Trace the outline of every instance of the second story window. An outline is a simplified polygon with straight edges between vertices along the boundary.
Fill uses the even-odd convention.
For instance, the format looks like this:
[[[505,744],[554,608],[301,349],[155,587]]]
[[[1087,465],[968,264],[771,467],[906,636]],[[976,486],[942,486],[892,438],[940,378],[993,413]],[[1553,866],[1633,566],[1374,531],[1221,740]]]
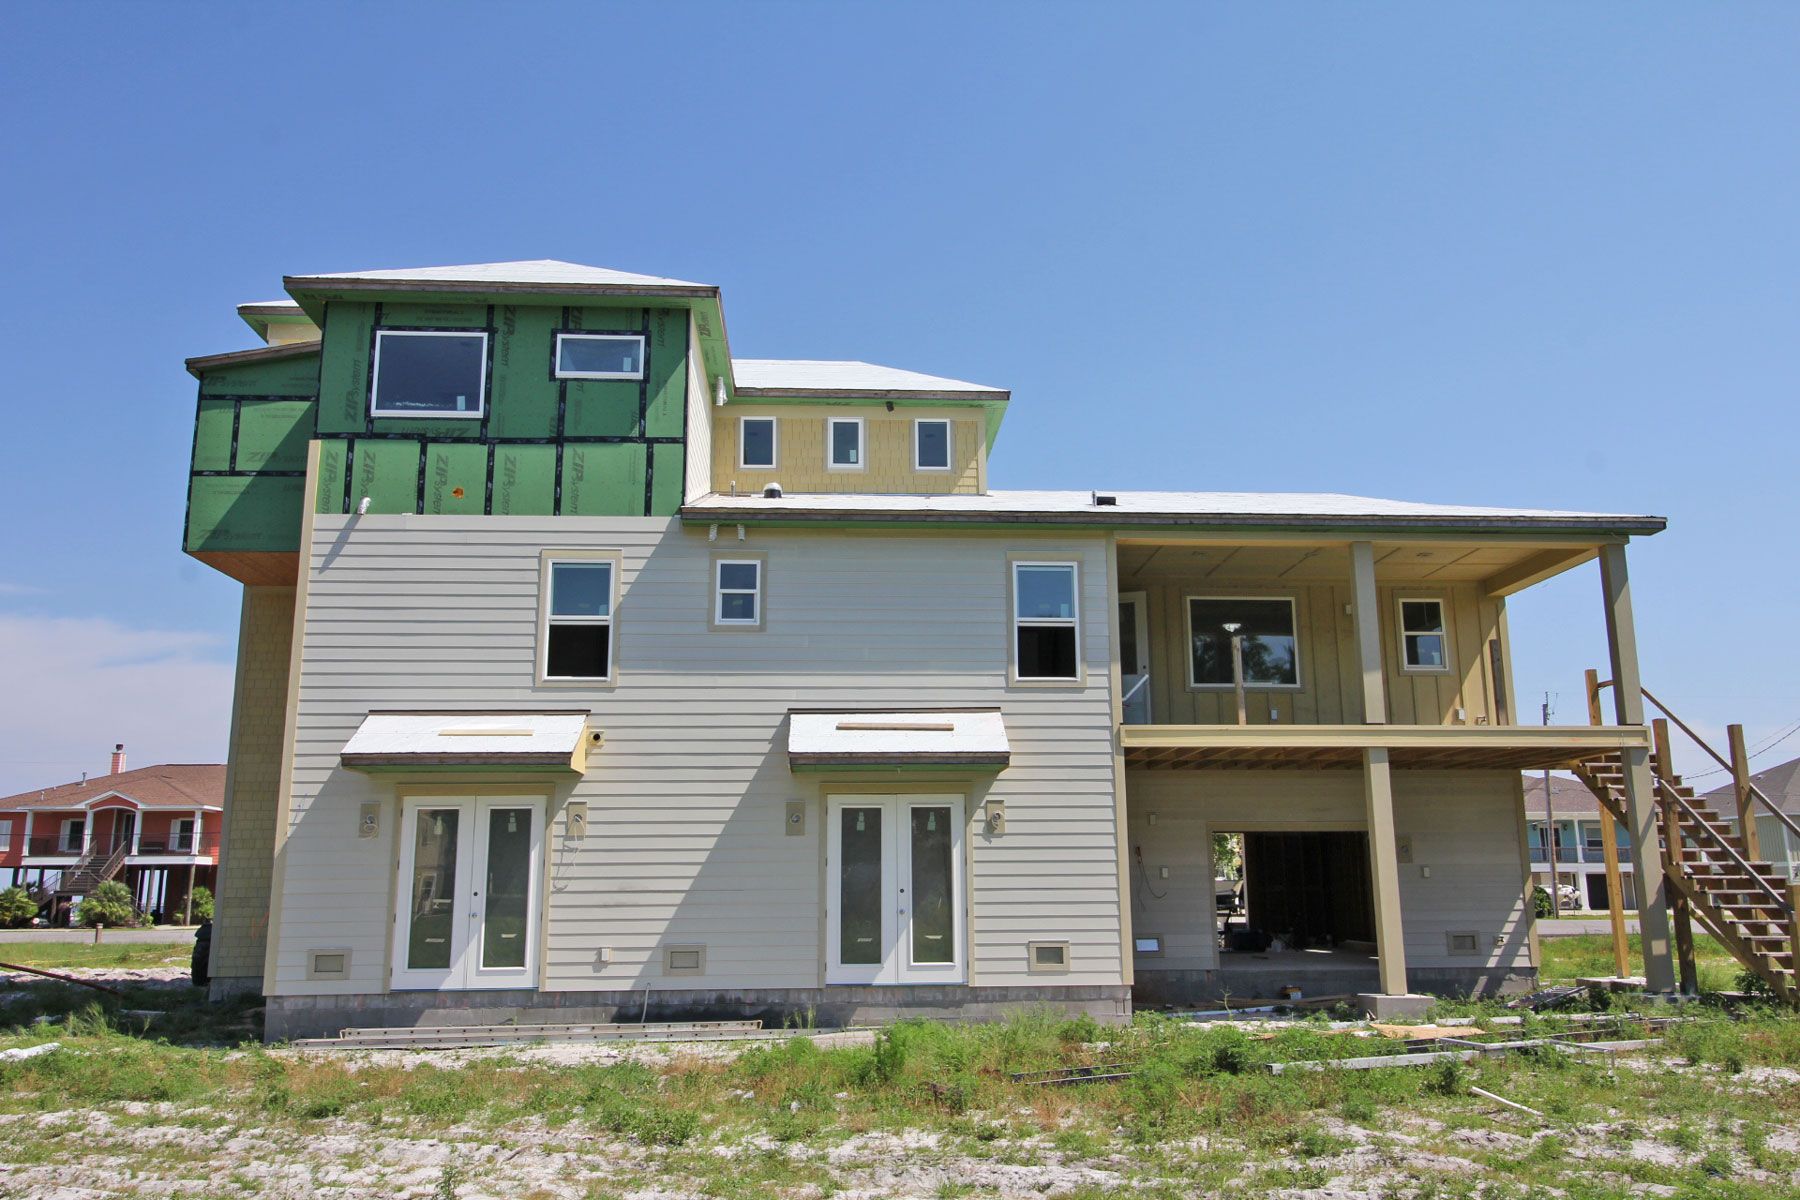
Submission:
[[[756,627],[762,625],[762,562],[758,559],[720,559],[715,562],[715,586],[714,625],[740,627]]]
[[[371,413],[377,417],[418,417],[480,419],[484,412],[487,357],[487,333],[463,331],[402,331],[382,330],[377,332],[374,356]]]
[[[612,674],[615,565],[611,560],[580,559],[548,560],[541,673],[543,679],[610,681]]]
[[[1401,599],[1399,603],[1404,669],[1417,672],[1449,672],[1447,637],[1443,601],[1435,599]]]
[[[751,469],[774,469],[777,463],[777,432],[776,419],[769,417],[745,417],[740,420],[739,454],[739,467]]]
[[[860,469],[864,466],[863,421],[858,418],[832,418],[828,420],[827,436],[827,452],[828,466],[833,469],[850,470]]]
[[[1071,681],[1080,679],[1080,663],[1077,594],[1077,568],[1075,563],[1015,562],[1012,566],[1015,678],[1022,681]]]
[[[1226,597],[1189,597],[1190,685],[1198,688],[1234,686],[1231,638],[1241,638],[1244,683],[1249,687],[1299,687],[1299,667],[1294,600],[1285,598]]]
[[[0,853],[9,852],[12,848],[12,822],[8,820],[0,820]]]
[[[85,837],[85,819],[65,819],[61,824],[59,849],[64,853],[79,853],[83,848]]]
[[[948,470],[950,466],[950,451],[951,425],[948,419],[921,419],[914,422],[914,469],[922,471]]]
[[[182,818],[171,821],[168,845],[168,850],[172,853],[192,853],[196,850],[195,822],[194,818]]]
[[[634,380],[643,378],[645,358],[644,337],[637,335],[557,333],[555,349],[555,376],[560,379]]]

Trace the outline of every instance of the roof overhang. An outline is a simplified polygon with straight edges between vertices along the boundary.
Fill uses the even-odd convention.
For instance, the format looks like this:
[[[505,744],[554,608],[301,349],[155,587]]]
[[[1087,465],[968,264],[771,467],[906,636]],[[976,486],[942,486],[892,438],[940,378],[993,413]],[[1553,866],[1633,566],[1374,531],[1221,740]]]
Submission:
[[[409,711],[371,711],[340,752],[340,762],[348,768],[369,773],[404,771],[469,772],[511,771],[585,774],[589,750],[601,744],[602,734],[587,727],[587,709],[525,712]]]
[[[882,769],[899,767],[999,771],[1010,763],[1010,749],[1003,717],[999,708],[856,710],[789,709],[788,753],[790,768],[796,771],[854,768]]]
[[[199,378],[208,370],[244,364],[269,362],[289,358],[318,354],[321,349],[321,341],[312,340],[260,347],[252,349],[190,358],[184,361],[189,373]]]
[[[1394,769],[1569,769],[1633,749],[1649,750],[1649,731],[1641,726],[1436,726],[1376,725],[1208,726],[1122,726],[1119,734],[1127,769],[1207,769],[1304,770],[1360,768],[1367,750],[1385,750]]]

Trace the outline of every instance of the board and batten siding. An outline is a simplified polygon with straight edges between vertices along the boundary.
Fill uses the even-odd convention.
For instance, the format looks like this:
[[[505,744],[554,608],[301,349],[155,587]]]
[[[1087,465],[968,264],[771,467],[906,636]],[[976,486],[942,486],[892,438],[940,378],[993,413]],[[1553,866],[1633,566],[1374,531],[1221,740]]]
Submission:
[[[1133,770],[1128,773],[1128,837],[1134,849],[1131,888],[1134,937],[1161,936],[1164,954],[1137,959],[1138,970],[1211,970],[1221,965],[1215,929],[1212,834],[1272,831],[1292,832],[1367,829],[1361,771],[1223,771]],[[1411,861],[1399,865],[1402,919],[1408,967],[1523,967],[1532,965],[1521,840],[1519,776],[1512,771],[1394,771],[1393,778],[1396,837],[1411,840]],[[1452,932],[1476,932],[1479,954],[1451,954],[1448,936]],[[1157,877],[1161,867],[1170,868],[1167,881]]]
[[[1274,724],[1356,724],[1364,721],[1350,583],[1243,582],[1210,585],[1204,578],[1149,575],[1121,580],[1120,593],[1144,592],[1148,603],[1152,717],[1155,724],[1235,724],[1235,698],[1230,687],[1195,688],[1189,684],[1188,597],[1230,597],[1289,598],[1295,602],[1300,681],[1299,688],[1249,688],[1247,714],[1250,724]],[[1486,596],[1474,585],[1403,585],[1378,587],[1388,722],[1399,724],[1503,723],[1503,714],[1496,713],[1488,643],[1501,636],[1503,601]],[[1401,668],[1398,607],[1400,598],[1444,601],[1450,672],[1405,671]],[[1464,722],[1455,721],[1458,708],[1463,710]]]
[[[654,518],[320,516],[312,543],[284,892],[279,902],[274,994],[370,993],[385,989],[395,889],[396,782],[343,769],[337,754],[370,709],[590,709],[605,739],[581,782],[556,784],[549,835],[544,987],[547,991],[815,987],[823,983],[824,799],[839,784],[866,791],[966,793],[970,982],[977,985],[1118,984],[1122,976],[1104,539],[1086,536],[780,532],[692,529]],[[793,775],[786,762],[788,707],[918,707],[998,704],[1005,712],[1013,759],[1001,774]],[[620,550],[624,564],[616,616],[616,685],[535,685],[541,550]],[[1083,683],[1067,686],[1008,685],[1008,555],[1022,552],[1081,563]],[[741,549],[767,556],[766,628],[709,632],[712,557]],[[1027,972],[1026,943],[1035,940],[1069,940],[1072,970],[1051,976]],[[351,948],[349,980],[306,981],[308,949]],[[663,976],[662,945],[705,945],[705,975]],[[589,802],[589,833],[580,843],[565,840],[562,807],[571,797]],[[1006,801],[1006,831],[990,836],[977,811],[989,797]],[[356,837],[361,804],[383,802],[379,836]],[[808,802],[804,835],[786,833],[786,802]]]

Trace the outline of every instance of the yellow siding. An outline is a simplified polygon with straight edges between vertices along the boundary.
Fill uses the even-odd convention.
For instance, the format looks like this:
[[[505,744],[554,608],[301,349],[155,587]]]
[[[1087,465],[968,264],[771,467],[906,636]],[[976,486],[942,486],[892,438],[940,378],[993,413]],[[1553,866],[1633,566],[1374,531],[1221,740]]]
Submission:
[[[713,490],[729,494],[735,481],[739,493],[757,492],[771,482],[779,482],[786,493],[979,494],[985,490],[985,416],[947,410],[903,409],[890,414],[882,408],[759,406],[735,405],[713,409]],[[831,417],[854,417],[864,420],[867,466],[861,470],[833,470],[826,467],[826,429]],[[950,419],[953,433],[950,471],[913,471],[913,421],[920,419]],[[775,470],[739,469],[739,420],[745,416],[777,418],[777,457]]]
[[[1292,597],[1296,602],[1301,686],[1297,689],[1249,689],[1248,718],[1251,724],[1279,723],[1354,724],[1363,722],[1353,615],[1346,611],[1352,600],[1350,583],[1234,582],[1229,586],[1211,585],[1202,578],[1122,579],[1120,592],[1147,592],[1152,671],[1151,688],[1153,724],[1235,724],[1235,700],[1230,688],[1193,689],[1188,683],[1186,598],[1190,596]],[[1378,588],[1389,722],[1404,724],[1453,724],[1461,707],[1467,724],[1500,723],[1494,711],[1488,642],[1500,636],[1501,601],[1485,597],[1475,585],[1398,585]],[[1398,599],[1444,600],[1451,668],[1447,673],[1404,672],[1400,668]]]
[[[296,589],[289,587],[246,587],[242,609],[215,922],[211,954],[211,974],[227,988],[239,986],[259,991],[262,985],[271,885],[275,831]]]

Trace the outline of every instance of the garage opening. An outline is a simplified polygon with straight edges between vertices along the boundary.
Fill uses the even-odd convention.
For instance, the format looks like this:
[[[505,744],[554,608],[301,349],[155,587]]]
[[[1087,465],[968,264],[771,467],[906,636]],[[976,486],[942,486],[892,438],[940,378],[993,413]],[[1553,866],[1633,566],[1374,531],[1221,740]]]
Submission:
[[[1272,832],[1247,831],[1218,837],[1215,850],[1220,934],[1221,968],[1247,964],[1251,958],[1266,966],[1271,957],[1304,952],[1317,966],[1335,958],[1362,968],[1371,961],[1376,949],[1375,919],[1366,832],[1358,831]]]

